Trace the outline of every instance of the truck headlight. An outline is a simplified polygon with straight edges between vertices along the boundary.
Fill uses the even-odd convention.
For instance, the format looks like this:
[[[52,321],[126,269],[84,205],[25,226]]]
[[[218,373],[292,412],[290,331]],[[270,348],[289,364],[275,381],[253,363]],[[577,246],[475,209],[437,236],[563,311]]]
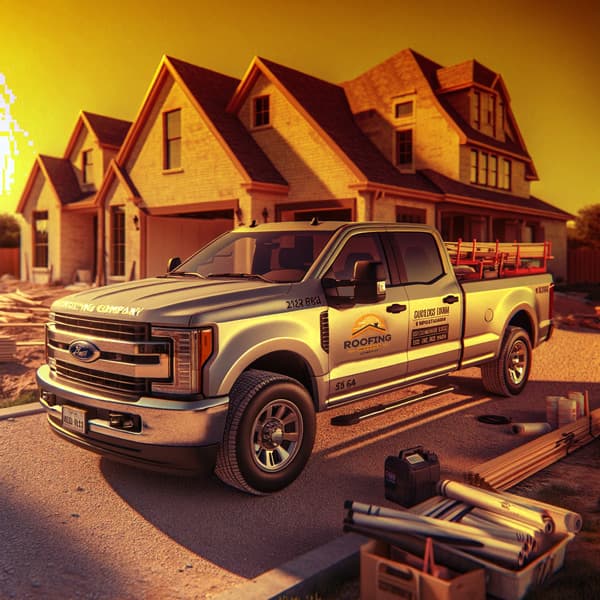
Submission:
[[[171,342],[172,347],[171,354],[171,376],[169,381],[152,382],[152,392],[183,395],[197,394],[201,392],[202,384],[202,368],[213,353],[213,332],[211,328],[195,329],[161,328],[152,328],[152,338],[168,338]]]

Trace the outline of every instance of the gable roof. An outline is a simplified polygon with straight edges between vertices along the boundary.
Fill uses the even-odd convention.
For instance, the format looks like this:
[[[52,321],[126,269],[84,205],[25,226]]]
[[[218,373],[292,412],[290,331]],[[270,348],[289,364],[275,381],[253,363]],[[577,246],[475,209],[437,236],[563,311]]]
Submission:
[[[239,83],[238,79],[165,55],[161,60],[149,89],[138,114],[116,158],[118,165],[125,166],[141,135],[151,110],[169,76],[180,86],[237,168],[247,184],[254,182],[270,185],[287,187],[287,183],[252,137],[235,117],[227,113],[225,108],[231,96]]]
[[[105,116],[85,111],[81,112],[82,117],[88,124],[101,146],[110,146],[120,148],[132,123],[128,121]]]
[[[261,57],[255,57],[249,69],[228,105],[227,110],[232,113],[236,112],[249,93],[260,72],[267,77],[338,153],[355,174],[358,180],[370,183],[414,189],[427,192],[434,192],[433,188],[427,180],[418,174],[404,174],[399,172],[387,159],[356,124],[343,87],[282,65]]]
[[[72,164],[68,159],[64,158],[53,157],[45,155],[38,155],[32,168],[16,209],[16,213],[23,213],[37,177],[42,176],[50,185],[58,202],[64,206],[75,203],[90,195],[86,194],[81,191],[77,177]]]
[[[86,128],[96,139],[100,147],[111,148],[118,150],[121,146],[131,125],[131,122],[122,120],[85,111],[81,111],[77,119],[75,126],[67,144],[63,157],[68,158],[71,154],[83,129]]]
[[[446,196],[446,200],[455,201],[461,199],[472,200],[473,205],[481,206],[483,202],[493,203],[498,209],[502,205],[508,207],[513,211],[530,214],[541,213],[552,218],[566,221],[575,217],[569,213],[533,196],[520,197],[486,188],[477,188],[447,177],[431,169],[425,169],[420,172],[426,177]]]
[[[461,143],[472,143],[509,154],[526,162],[528,179],[538,179],[535,167],[523,140],[510,107],[510,99],[501,76],[473,59],[457,65],[445,67],[411,49],[407,48],[399,52],[350,81],[343,83],[351,100],[353,111],[357,113],[364,109],[377,98],[388,97],[407,90],[403,89],[394,90],[401,85],[406,86],[407,75],[411,73],[414,89],[426,85],[443,116],[445,115],[450,125],[456,129],[461,138]],[[505,99],[506,118],[515,134],[515,139],[506,138],[504,141],[488,136],[473,128],[450,103],[447,94],[462,88],[476,86],[496,89]]]

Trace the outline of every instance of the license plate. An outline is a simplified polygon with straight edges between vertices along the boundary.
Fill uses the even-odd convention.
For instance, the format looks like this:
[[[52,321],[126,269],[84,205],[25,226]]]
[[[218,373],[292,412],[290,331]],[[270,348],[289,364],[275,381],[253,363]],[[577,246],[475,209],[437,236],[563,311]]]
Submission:
[[[86,434],[86,411],[81,409],[63,405],[62,412],[62,423],[65,428],[79,433]]]

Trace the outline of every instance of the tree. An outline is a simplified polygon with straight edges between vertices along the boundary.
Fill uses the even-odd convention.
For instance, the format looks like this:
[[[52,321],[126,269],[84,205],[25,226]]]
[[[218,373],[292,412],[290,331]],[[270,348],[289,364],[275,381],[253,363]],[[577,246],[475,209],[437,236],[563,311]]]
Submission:
[[[16,218],[10,214],[0,214],[0,247],[19,247],[20,243],[20,227]]]
[[[595,248],[600,248],[600,204],[595,204],[584,207],[580,210],[575,220],[575,237],[581,244]]]

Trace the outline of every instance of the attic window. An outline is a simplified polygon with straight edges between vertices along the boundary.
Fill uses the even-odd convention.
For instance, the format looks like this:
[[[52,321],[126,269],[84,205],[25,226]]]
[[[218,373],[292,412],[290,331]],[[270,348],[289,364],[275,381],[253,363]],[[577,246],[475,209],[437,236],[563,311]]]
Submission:
[[[270,98],[267,94],[266,96],[261,96],[254,98],[254,104],[253,127],[262,127],[266,126],[270,124]]]
[[[412,100],[408,101],[398,102],[394,104],[394,118],[399,119],[408,118],[413,116],[414,104]]]
[[[179,169],[181,166],[181,110],[177,109],[163,114],[163,127],[164,149],[163,168],[167,170],[170,169]]]
[[[87,150],[82,152],[82,179],[84,184],[93,183],[93,159],[92,150]]]

